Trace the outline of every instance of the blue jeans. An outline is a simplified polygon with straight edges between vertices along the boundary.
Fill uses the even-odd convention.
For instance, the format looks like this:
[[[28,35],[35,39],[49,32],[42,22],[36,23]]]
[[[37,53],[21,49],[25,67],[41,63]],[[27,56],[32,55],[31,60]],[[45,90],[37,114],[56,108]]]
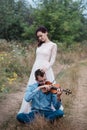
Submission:
[[[61,110],[49,111],[37,110],[39,111],[33,111],[27,114],[23,113],[21,113],[17,114],[17,117],[16,117],[18,121],[24,123],[28,123],[32,122],[35,118],[36,115],[38,114],[45,117],[47,120],[51,121],[55,120],[55,119],[63,116],[64,114],[65,113]]]

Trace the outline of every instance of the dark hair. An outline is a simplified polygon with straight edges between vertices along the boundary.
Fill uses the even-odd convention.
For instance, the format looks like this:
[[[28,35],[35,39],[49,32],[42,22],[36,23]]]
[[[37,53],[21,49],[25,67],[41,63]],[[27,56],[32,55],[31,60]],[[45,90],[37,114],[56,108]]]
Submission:
[[[37,37],[37,32],[39,32],[39,31],[43,33],[44,33],[48,32],[47,28],[43,26],[40,26],[36,31],[36,35]]]
[[[38,80],[38,76],[39,76],[43,77],[45,73],[45,72],[39,69],[38,68],[35,72],[35,76],[36,80]]]
[[[47,28],[43,26],[42,26],[38,27],[38,29],[36,31],[36,35],[37,37],[37,32],[39,32],[39,31],[43,33],[44,33],[48,32]],[[38,47],[40,47],[43,43],[44,42],[38,41]]]

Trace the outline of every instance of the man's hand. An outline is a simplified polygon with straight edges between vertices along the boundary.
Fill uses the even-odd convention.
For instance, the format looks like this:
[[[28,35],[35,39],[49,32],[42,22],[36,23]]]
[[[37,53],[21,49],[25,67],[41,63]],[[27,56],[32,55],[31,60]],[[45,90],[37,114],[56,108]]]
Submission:
[[[61,101],[61,97],[62,93],[63,92],[61,88],[58,88],[57,91],[57,98],[60,102]]]
[[[38,87],[41,89],[46,89],[46,91],[50,91],[51,88],[50,85],[43,85]]]

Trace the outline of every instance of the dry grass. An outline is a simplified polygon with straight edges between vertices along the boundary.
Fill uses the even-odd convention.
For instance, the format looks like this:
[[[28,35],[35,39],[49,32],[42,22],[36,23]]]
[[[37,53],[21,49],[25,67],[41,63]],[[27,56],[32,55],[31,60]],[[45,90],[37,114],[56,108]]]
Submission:
[[[58,53],[57,59],[55,65],[54,64],[54,68],[56,71],[57,74],[58,67],[57,69],[59,63],[59,66],[64,66],[64,67],[60,72],[57,78],[58,83],[60,83],[62,88],[67,88],[71,90],[72,91],[72,95],[65,95],[65,93],[63,93],[62,98],[63,105],[65,109],[64,108],[65,113],[65,117],[62,118],[57,120],[52,124],[41,117],[37,117],[37,120],[36,120],[32,123],[29,125],[19,124],[21,123],[17,122],[16,117],[15,117],[18,111],[18,107],[15,111],[14,109],[14,114],[12,116],[8,117],[8,120],[4,122],[0,128],[2,130],[46,130],[44,129],[50,130],[54,130],[52,129],[59,130],[73,130],[74,126],[73,128],[72,124],[72,121],[73,119],[69,117],[72,115],[72,108],[73,102],[75,99],[77,91],[79,86],[78,85],[78,80],[80,76],[79,73],[80,68],[79,66],[83,65],[87,65],[87,63],[85,62],[81,62],[84,58],[87,59],[87,55],[86,50],[87,47],[84,47],[85,51],[81,50],[84,48],[78,48],[74,50],[76,51],[71,51],[71,50],[67,52],[67,51],[62,52],[62,51]],[[35,56],[35,48],[31,46],[30,46],[26,49],[26,53],[25,54],[25,49],[23,50],[22,51],[21,55],[17,57],[17,61],[18,61],[26,67],[30,67],[29,70],[31,69]],[[21,81],[23,81],[23,83],[26,83],[28,78],[27,75],[24,74],[23,77],[24,80],[21,79],[19,82],[16,81],[11,85],[16,86],[17,89],[15,90],[19,91],[20,90],[19,86],[21,86]],[[15,51],[18,52],[19,49]],[[77,128],[74,130],[78,130]],[[5,50],[6,52],[6,47]],[[17,55],[15,52],[14,53]],[[3,101],[3,98],[2,99]]]
[[[27,48],[21,46],[20,43],[11,43],[1,40],[0,43],[0,78],[1,76],[0,81],[0,96],[2,92],[3,93],[7,93],[15,91],[17,88],[17,90],[21,88],[18,87],[25,83],[27,82],[32,66],[33,62],[34,62],[35,52],[35,48],[32,48],[31,45]]]
[[[87,41],[86,41],[83,43],[71,44],[73,45],[69,48],[64,48],[63,45],[59,48],[58,53],[58,61],[62,64],[70,65],[79,61],[87,59]]]
[[[38,116],[34,122],[29,125],[25,125],[18,122],[17,121],[15,118],[16,113],[11,117],[10,117],[8,121],[3,124],[2,129],[3,130],[45,130],[43,129],[51,130],[55,129],[56,130],[73,130],[73,128],[71,126],[72,119],[70,119],[70,115],[72,114],[71,111],[71,107],[73,103],[78,86],[79,71],[79,67],[75,65],[76,66],[70,67],[68,68],[63,71],[62,69],[62,74],[61,73],[59,82],[63,88],[68,88],[72,91],[72,95],[65,95],[65,93],[62,95],[62,99],[63,105],[65,109],[64,112],[65,110],[65,117],[62,118],[57,120],[52,124],[51,123],[47,121],[43,118],[39,116]],[[61,77],[62,76],[62,79]]]
[[[53,123],[51,123],[47,121],[42,117],[38,116],[35,121],[28,125],[29,124],[22,124],[18,122],[12,117],[10,117],[10,119],[6,122],[5,122],[1,128],[3,130],[54,130],[52,129],[59,130],[65,130],[63,129],[67,130],[71,130],[70,127],[69,120],[65,119],[65,117],[58,119]]]

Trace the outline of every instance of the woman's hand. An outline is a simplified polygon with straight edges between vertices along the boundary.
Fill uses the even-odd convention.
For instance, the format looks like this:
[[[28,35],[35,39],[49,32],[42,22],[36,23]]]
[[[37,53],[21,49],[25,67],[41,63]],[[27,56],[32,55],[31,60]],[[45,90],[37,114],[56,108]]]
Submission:
[[[47,70],[47,68],[42,68],[41,71],[46,72]]]

